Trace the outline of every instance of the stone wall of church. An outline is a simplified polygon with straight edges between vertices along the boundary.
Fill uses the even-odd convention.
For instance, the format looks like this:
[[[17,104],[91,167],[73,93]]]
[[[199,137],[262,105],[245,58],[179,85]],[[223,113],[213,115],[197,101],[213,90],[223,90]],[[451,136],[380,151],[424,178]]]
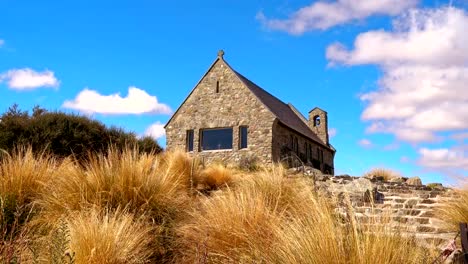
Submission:
[[[261,163],[272,163],[272,127],[275,117],[243,84],[222,59],[216,61],[210,70],[202,79],[166,127],[167,145],[167,150],[178,149],[186,150],[187,130],[194,130],[194,148],[191,154],[200,158],[207,162],[211,162],[217,160],[225,162],[238,162],[244,157],[255,156]],[[226,150],[201,150],[200,143],[202,130],[212,128],[233,128],[233,140],[232,149]],[[239,126],[248,126],[248,148],[239,149]]]
[[[328,174],[334,174],[334,153],[329,149],[305,137],[291,129],[281,124],[275,122],[273,129],[273,161],[285,161],[292,150],[305,164],[320,170],[321,171]],[[297,149],[295,146],[296,142],[297,140]]]

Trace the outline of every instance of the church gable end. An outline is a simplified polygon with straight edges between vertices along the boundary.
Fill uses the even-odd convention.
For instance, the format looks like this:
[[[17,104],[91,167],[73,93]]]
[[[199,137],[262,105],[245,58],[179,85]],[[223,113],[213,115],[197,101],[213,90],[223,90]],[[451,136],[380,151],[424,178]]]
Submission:
[[[254,154],[267,163],[271,160],[271,129],[274,119],[273,115],[255,96],[244,84],[225,61],[224,61],[221,53],[208,71],[202,78],[171,119],[166,126],[167,142],[167,149],[179,148],[191,152],[209,159],[219,159],[233,161],[238,161],[244,156]]]

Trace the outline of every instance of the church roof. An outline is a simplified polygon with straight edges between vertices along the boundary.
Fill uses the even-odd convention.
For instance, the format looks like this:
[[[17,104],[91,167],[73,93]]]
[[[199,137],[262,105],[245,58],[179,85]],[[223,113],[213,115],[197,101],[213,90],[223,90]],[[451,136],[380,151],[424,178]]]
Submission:
[[[218,56],[209,69],[197,84],[194,89],[197,87],[200,82],[217,62],[221,60],[239,79],[270,111],[278,120],[282,124],[310,139],[334,151],[335,149],[330,145],[320,139],[308,126],[304,117],[300,115],[294,107],[290,104],[285,103],[254,83],[244,76],[233,69],[223,58],[224,53],[222,50],[218,52]],[[177,113],[179,109],[178,108],[174,114],[166,124],[165,127],[170,123],[173,118]],[[183,105],[194,90],[187,96],[187,97],[182,104]]]
[[[275,116],[278,120],[286,126],[313,140],[326,146],[326,143],[322,141],[294,111],[291,106],[283,102],[260,87],[239,73],[237,71],[233,70],[235,73],[244,84]]]

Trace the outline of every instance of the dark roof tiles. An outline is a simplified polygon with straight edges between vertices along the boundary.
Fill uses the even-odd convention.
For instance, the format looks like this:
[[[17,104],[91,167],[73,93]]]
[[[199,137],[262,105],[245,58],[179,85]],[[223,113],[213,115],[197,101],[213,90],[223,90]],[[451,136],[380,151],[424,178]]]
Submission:
[[[283,102],[260,87],[245,77],[241,74],[233,70],[234,72],[239,78],[256,96],[277,118],[280,122],[303,135],[325,146],[330,147],[318,137],[298,115],[294,111],[289,105]]]

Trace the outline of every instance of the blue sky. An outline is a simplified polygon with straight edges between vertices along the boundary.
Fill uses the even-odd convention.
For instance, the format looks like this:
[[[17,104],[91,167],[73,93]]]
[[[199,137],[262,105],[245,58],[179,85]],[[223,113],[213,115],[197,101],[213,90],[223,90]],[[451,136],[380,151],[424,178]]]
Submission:
[[[467,177],[468,169],[468,38],[465,33],[468,26],[468,1],[365,0],[303,1],[274,0],[270,1],[27,1],[0,0],[0,110],[4,111],[15,102],[24,110],[39,105],[50,110],[78,112],[141,135],[148,134],[157,138],[161,145],[165,145],[163,126],[215,59],[219,48],[225,51],[225,59],[238,71],[285,102],[292,102],[305,116],[315,105],[325,109],[329,116],[329,126],[333,133],[331,142],[337,150],[335,162],[336,172],[358,175],[374,167],[391,168],[407,176],[420,176],[424,182],[449,182],[448,177]]]

